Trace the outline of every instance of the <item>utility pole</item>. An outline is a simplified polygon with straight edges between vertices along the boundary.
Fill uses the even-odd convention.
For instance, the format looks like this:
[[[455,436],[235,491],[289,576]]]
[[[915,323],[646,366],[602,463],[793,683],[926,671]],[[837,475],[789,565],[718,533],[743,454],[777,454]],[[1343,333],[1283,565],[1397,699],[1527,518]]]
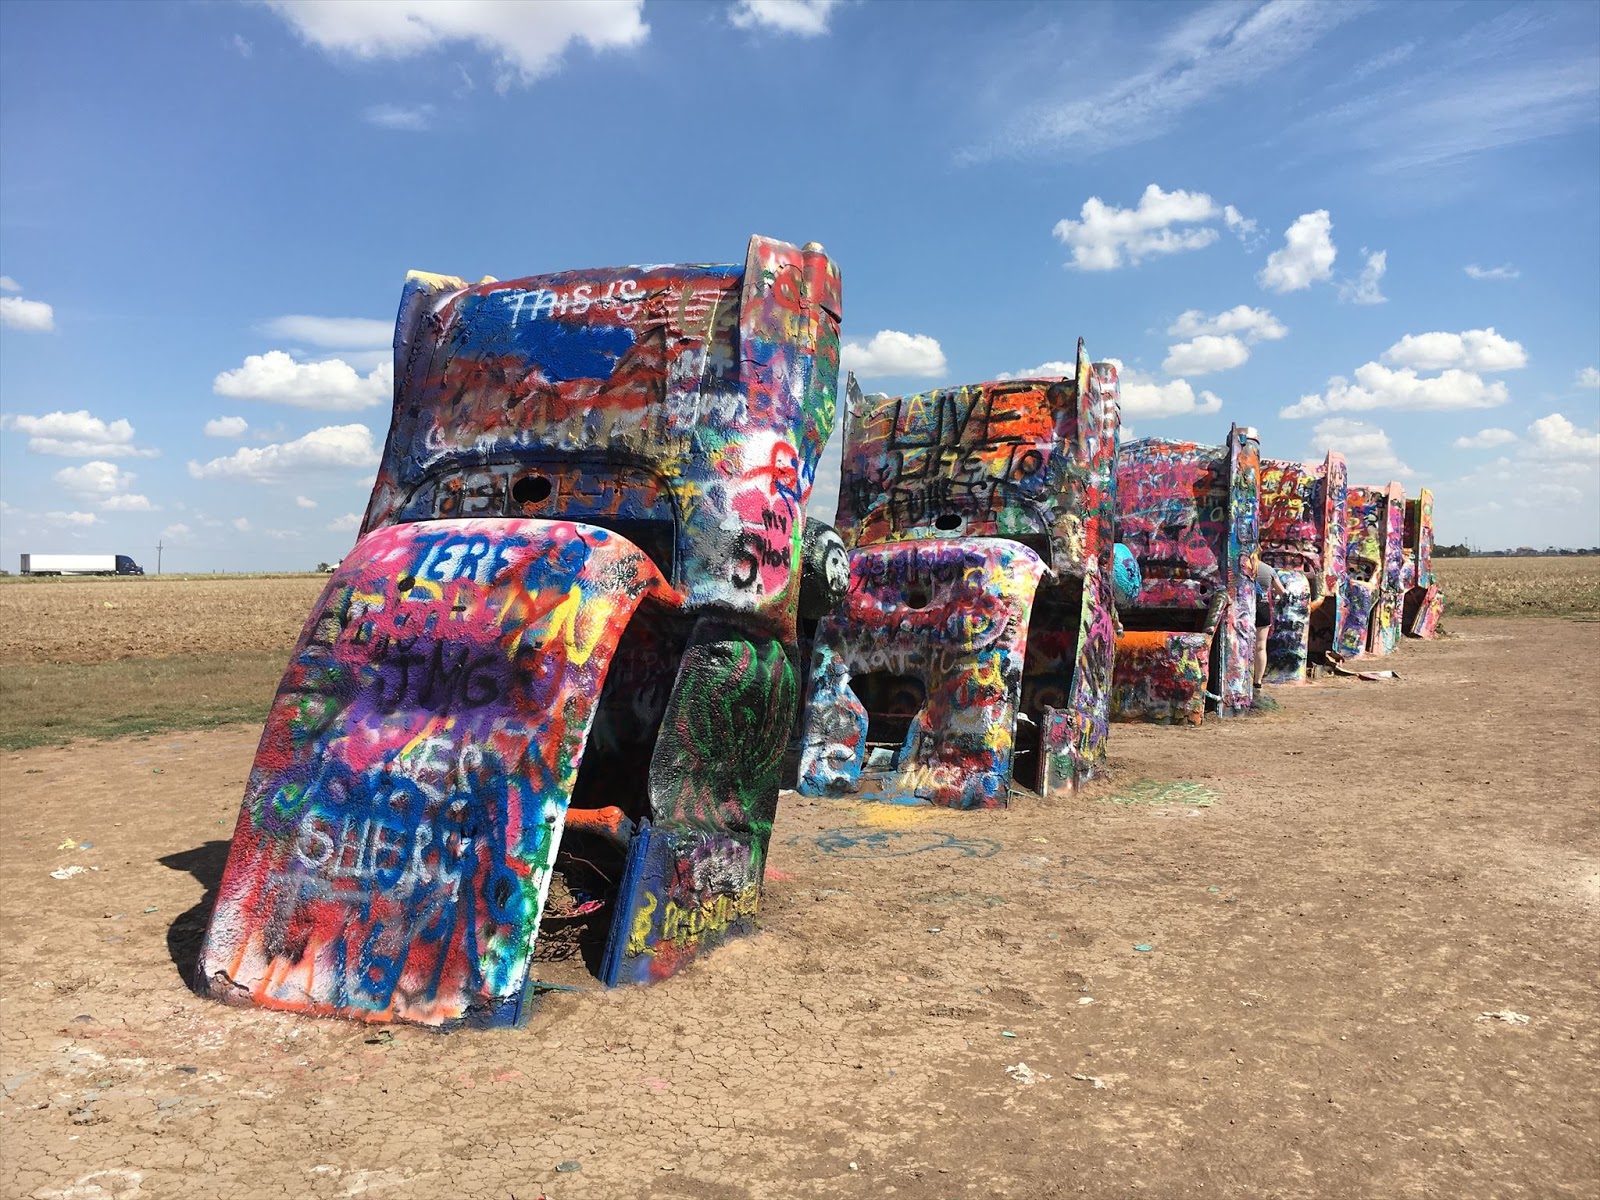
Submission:
[[[164,546],[163,542],[158,540],[157,551],[158,549],[158,569],[157,574],[160,575],[162,573],[161,568],[161,557]]]

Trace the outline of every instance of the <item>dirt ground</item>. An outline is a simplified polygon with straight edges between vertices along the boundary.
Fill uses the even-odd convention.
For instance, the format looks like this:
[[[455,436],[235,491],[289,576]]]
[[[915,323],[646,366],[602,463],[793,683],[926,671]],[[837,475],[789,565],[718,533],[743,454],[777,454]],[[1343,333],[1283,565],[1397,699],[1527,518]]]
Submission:
[[[45,1200],[163,1197],[777,1198],[782,1197],[1591,1197],[1600,1192],[1600,720],[1600,622],[1450,620],[1457,637],[1402,648],[1398,682],[1329,681],[1279,692],[1281,712],[1191,729],[1116,727],[1111,781],[1067,802],[1029,802],[1000,813],[956,813],[785,798],[773,847],[763,930],[656,988],[555,995],[522,1031],[437,1035],[220,1007],[184,987],[256,742],[253,728],[16,752],[1,757],[0,1030],[4,1031],[1,1194]]]

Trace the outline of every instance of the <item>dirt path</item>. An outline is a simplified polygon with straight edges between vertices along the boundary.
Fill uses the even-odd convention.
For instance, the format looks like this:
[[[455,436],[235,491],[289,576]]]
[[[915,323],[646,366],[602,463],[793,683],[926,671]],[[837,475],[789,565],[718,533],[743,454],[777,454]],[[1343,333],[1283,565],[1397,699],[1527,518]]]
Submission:
[[[1329,682],[1280,693],[1282,713],[1195,729],[1116,728],[1113,781],[1074,801],[968,815],[786,799],[774,841],[765,930],[658,988],[554,997],[523,1031],[442,1037],[221,1008],[186,991],[176,964],[191,961],[255,745],[252,729],[31,751],[0,758],[7,837],[1,851],[4,1197],[176,1197],[794,1197],[1592,1197],[1600,1187],[1600,722],[1600,623],[1473,620],[1448,642],[1405,645],[1398,683]]]

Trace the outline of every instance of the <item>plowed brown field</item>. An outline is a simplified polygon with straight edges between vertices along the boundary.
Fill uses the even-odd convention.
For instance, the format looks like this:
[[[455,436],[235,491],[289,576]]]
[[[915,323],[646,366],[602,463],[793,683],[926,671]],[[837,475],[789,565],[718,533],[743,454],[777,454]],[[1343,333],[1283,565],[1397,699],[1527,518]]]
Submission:
[[[281,651],[286,657],[327,577],[318,575],[188,579],[171,576],[111,580],[53,579],[8,580],[0,589],[0,663],[92,663],[118,659]]]
[[[289,652],[327,576],[303,575],[192,578],[168,576],[127,579],[7,579],[0,586],[0,663],[92,663],[119,659],[242,653]],[[1446,596],[1446,622],[1451,617],[1453,597],[1463,612],[1478,615],[1600,615],[1600,558],[1553,558],[1438,560],[1435,565]]]

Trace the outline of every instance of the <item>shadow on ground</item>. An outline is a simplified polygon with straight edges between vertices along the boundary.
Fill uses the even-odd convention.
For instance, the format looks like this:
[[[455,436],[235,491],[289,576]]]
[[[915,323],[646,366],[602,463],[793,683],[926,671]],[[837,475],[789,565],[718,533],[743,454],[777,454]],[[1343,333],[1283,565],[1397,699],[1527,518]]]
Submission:
[[[211,840],[196,848],[167,855],[156,860],[166,867],[191,874],[206,889],[199,902],[176,918],[168,929],[167,944],[170,957],[186,986],[198,993],[202,991],[196,976],[200,948],[219,890],[230,846],[227,840]]]

